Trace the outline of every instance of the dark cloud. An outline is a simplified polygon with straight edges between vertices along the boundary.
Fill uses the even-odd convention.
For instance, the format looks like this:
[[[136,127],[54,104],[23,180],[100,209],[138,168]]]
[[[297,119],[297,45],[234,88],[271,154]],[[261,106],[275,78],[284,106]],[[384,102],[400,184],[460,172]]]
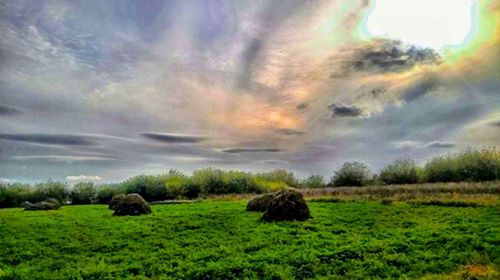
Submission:
[[[306,102],[302,103],[301,103],[296,106],[297,109],[299,110],[303,110],[307,108],[308,107],[308,103]]]
[[[148,132],[146,133],[141,133],[141,135],[145,137],[159,142],[172,143],[197,143],[202,142],[206,140],[206,137],[203,137],[191,135],[172,134],[164,133],[160,133]]]
[[[26,142],[44,144],[64,145],[79,146],[90,146],[96,144],[88,138],[90,137],[78,135],[56,134],[0,134],[0,139],[22,142]]]
[[[341,103],[332,103],[328,108],[333,111],[332,112],[332,118],[339,117],[355,117],[359,116],[363,114],[362,110],[352,105],[348,105]]]
[[[375,39],[365,44],[346,50],[349,54],[343,54],[339,57],[333,57],[333,60],[339,60],[343,61],[341,67],[341,73],[332,73],[333,78],[344,76],[353,72],[398,72],[410,69],[419,64],[440,64],[440,56],[433,50],[429,48],[421,48],[414,46],[407,46],[396,40],[382,39]]]
[[[229,148],[223,149],[220,151],[227,153],[238,153],[257,152],[279,152],[283,151],[282,149],[274,148],[249,148],[244,147],[240,148]]]
[[[427,144],[427,147],[432,148],[451,148],[455,146],[455,144],[450,142],[432,141]]]
[[[0,116],[10,116],[17,115],[22,113],[22,111],[13,107],[6,106],[4,105],[0,105]]]
[[[414,85],[407,89],[402,96],[403,100],[408,102],[425,95],[431,90],[437,87],[437,83],[438,84],[436,80],[432,78],[426,78],[421,80],[414,83]]]
[[[288,129],[284,128],[285,129],[277,129],[276,131],[280,133],[285,135],[292,136],[303,135],[304,133],[304,132],[292,129]]]

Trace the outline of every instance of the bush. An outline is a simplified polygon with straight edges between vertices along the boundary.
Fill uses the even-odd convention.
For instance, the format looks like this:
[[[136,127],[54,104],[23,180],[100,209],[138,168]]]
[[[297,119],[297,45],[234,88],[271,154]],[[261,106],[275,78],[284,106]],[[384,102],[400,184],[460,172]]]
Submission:
[[[246,209],[246,211],[253,211],[262,212],[266,211],[269,204],[274,197],[274,193],[266,193],[257,196],[251,199],[248,203]]]
[[[407,159],[397,159],[383,169],[380,173],[379,178],[383,183],[388,184],[412,184],[417,183],[418,179],[417,174],[417,168],[416,164],[413,160]]]
[[[462,153],[455,155],[451,155],[434,158],[425,166],[425,177],[428,182],[448,182],[471,181],[485,181],[500,180],[500,152],[493,148],[484,148],[479,150],[468,150]]]
[[[187,191],[187,188],[190,183],[189,177],[175,170],[170,170],[168,174],[164,179],[164,185],[167,191],[167,197],[171,199],[181,198],[185,196]],[[192,192],[190,195],[194,195]]]
[[[102,185],[97,188],[97,203],[104,204],[108,204],[114,196],[115,196],[121,193],[125,193],[125,191],[122,185],[120,184],[105,184],[107,185]]]
[[[306,202],[304,199],[302,194],[294,190],[289,189],[285,189],[279,191],[275,193],[266,210],[262,217],[266,221],[275,221],[294,220],[303,221],[311,218],[310,212]]]
[[[151,209],[148,203],[144,199],[143,197],[135,193],[131,193],[133,194],[128,194],[124,197],[118,200],[118,204],[114,207],[114,211],[113,215],[119,216],[130,215],[136,215],[147,214],[151,213]]]
[[[325,183],[322,175],[311,175],[311,176],[305,179],[301,182],[301,187],[306,188],[321,188],[325,187]]]
[[[250,173],[238,171],[226,171],[218,169],[207,168],[207,169],[198,170],[194,172],[191,178],[193,184],[199,186],[203,194],[218,194],[241,193],[258,193],[262,191],[261,188]]]
[[[145,200],[150,201],[155,201],[164,200],[169,198],[169,194],[168,190],[165,186],[164,180],[165,176],[140,175],[129,179],[122,184],[127,194],[128,193],[136,193],[142,196]]]
[[[31,192],[31,186],[22,184],[17,183],[13,184],[0,184],[0,208],[11,207],[19,206],[24,201],[30,200]]]
[[[298,187],[299,185],[298,181],[295,177],[293,173],[291,172],[285,171],[287,170],[277,169],[279,170],[268,171],[270,172],[257,173],[255,176],[258,178],[265,179],[263,180],[274,182],[282,182],[286,184],[287,186],[292,187]]]
[[[222,171],[216,169],[208,168],[194,171],[192,177],[193,183],[197,184],[197,185],[201,186],[202,193],[207,194],[225,194],[230,193],[225,185],[222,174]]]
[[[83,182],[76,184],[73,188],[70,193],[70,199],[73,205],[74,204],[89,204],[94,203],[97,197],[97,194],[96,189],[93,183],[91,182]]]
[[[332,178],[330,182],[336,186],[362,186],[366,185],[370,182],[371,178],[371,172],[369,168],[366,164],[359,162],[353,161],[355,162],[348,162],[344,163],[342,167],[337,171],[335,171],[335,175]]]
[[[33,191],[28,200],[31,202],[38,202],[43,201],[49,198],[54,198],[61,202],[66,202],[69,196],[69,192],[67,184],[60,182],[55,182],[50,180],[45,183],[36,184],[33,189]]]

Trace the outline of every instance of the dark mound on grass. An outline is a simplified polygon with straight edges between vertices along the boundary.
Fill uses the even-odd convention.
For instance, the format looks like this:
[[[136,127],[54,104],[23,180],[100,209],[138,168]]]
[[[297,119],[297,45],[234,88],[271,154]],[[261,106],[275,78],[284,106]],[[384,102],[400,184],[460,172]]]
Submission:
[[[274,198],[274,194],[272,193],[266,193],[257,196],[251,199],[248,203],[246,207],[246,211],[250,211],[265,212],[272,199]]]
[[[151,209],[148,203],[138,194],[132,193],[133,194],[128,194],[123,198],[118,201],[118,203],[114,209],[113,215],[119,216],[130,215],[136,215],[147,214],[151,213]]]
[[[24,208],[24,210],[32,211],[41,210],[56,210],[60,208],[61,206],[60,202],[56,199],[52,198],[48,198],[47,200],[39,202],[33,204],[27,201],[22,204]]]
[[[115,209],[120,201],[126,197],[126,195],[124,194],[119,194],[114,196],[113,196],[108,205],[108,209],[112,210],[116,210]]]
[[[275,193],[267,208],[266,212],[262,216],[263,220],[268,221],[275,221],[294,220],[303,221],[311,218],[310,212],[305,200],[304,199],[302,194],[294,190],[290,189],[285,189],[279,191]]]

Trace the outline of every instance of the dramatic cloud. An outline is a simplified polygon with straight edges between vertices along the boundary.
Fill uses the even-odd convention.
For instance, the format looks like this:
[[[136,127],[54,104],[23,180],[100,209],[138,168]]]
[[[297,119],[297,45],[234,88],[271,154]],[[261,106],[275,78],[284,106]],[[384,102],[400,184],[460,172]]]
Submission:
[[[30,160],[30,161],[35,160],[43,161],[60,162],[65,162],[86,161],[91,161],[89,162],[98,161],[103,161],[114,160],[114,158],[107,157],[87,156],[69,156],[49,155],[37,156],[39,155],[35,156],[12,156],[11,159],[17,160],[21,160],[25,161]]]
[[[241,147],[243,148],[229,148],[221,149],[222,152],[227,153],[270,153],[279,152],[283,151],[283,150],[275,148],[245,148]]]
[[[411,45],[405,45],[401,42],[396,40],[382,39],[374,39],[366,43],[351,47],[330,58],[334,61],[341,61],[341,67],[342,73],[332,75],[335,77],[350,74],[356,72],[400,72],[408,70],[418,65],[431,65],[440,63],[440,56],[434,50],[427,48],[421,48]]]
[[[360,116],[364,113],[363,112],[362,110],[354,106],[340,103],[333,103],[333,104],[328,107],[328,108],[332,110],[332,118],[339,117],[355,117]]]
[[[429,143],[428,142],[427,147],[434,148],[451,148],[455,146],[455,144],[450,142],[433,141]]]
[[[141,135],[147,138],[158,141],[158,142],[175,143],[198,143],[206,140],[206,138],[204,137],[189,135],[176,134],[160,133],[142,133]]]
[[[54,134],[55,135],[47,134],[0,134],[0,139],[15,141],[24,142],[36,143],[41,144],[69,145],[95,145],[95,143],[89,139],[89,137],[82,136],[76,135]]]
[[[333,1],[324,0],[198,1],[149,1],[145,3],[134,0],[90,2],[83,5],[70,1],[5,0],[1,2],[0,73],[0,177],[14,180],[35,181],[50,178],[62,180],[78,173],[101,177],[101,182],[121,180],[133,174],[161,172],[172,168],[188,172],[206,166],[260,170],[282,165],[302,176],[319,173],[329,177],[333,169],[347,160],[363,160],[376,169],[403,153],[417,160],[424,161],[449,149],[457,150],[485,145],[500,145],[497,134],[500,108],[498,72],[500,72],[497,28],[498,6],[491,0],[479,1],[475,7],[453,7],[470,28],[456,33],[448,46],[447,33],[433,31],[432,25],[449,22],[449,6],[437,4],[423,8],[434,11],[414,20],[427,32],[408,41],[405,36],[377,37],[394,28],[399,32],[389,34],[414,34],[413,30],[400,30],[390,21],[394,18],[401,19],[400,10],[373,10],[373,0]],[[377,36],[368,32],[368,22],[377,26]],[[443,149],[428,147],[438,139]],[[439,48],[431,49],[422,46],[435,46],[435,40],[440,41]],[[378,17],[386,12],[397,13],[392,16]],[[428,16],[436,17],[424,22]]]
[[[395,143],[395,147],[396,147],[400,149],[406,149],[427,148],[452,148],[456,146],[457,145],[451,142],[439,141],[420,142],[418,141],[400,141],[402,142]]]
[[[18,109],[12,107],[1,105],[0,106],[0,116],[12,116],[20,114],[22,111]]]

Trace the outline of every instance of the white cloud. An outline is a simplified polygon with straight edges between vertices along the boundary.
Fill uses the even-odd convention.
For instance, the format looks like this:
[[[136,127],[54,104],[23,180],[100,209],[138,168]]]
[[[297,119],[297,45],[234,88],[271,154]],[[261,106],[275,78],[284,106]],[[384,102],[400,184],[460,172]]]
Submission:
[[[82,182],[96,182],[101,180],[101,177],[97,176],[79,175],[77,176],[68,176],[66,177],[66,181],[72,185],[75,184]]]

